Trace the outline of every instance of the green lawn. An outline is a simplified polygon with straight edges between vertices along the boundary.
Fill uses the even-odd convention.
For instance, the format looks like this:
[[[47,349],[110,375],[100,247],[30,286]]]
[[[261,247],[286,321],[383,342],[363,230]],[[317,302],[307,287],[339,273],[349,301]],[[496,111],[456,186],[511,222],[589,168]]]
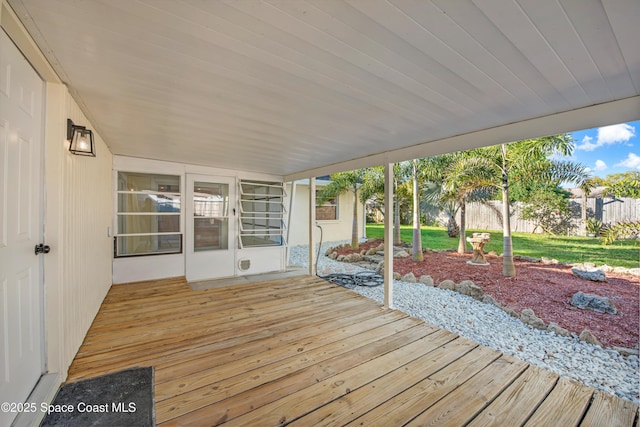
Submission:
[[[571,236],[556,236],[522,233],[513,233],[512,239],[514,251],[514,255],[524,255],[539,258],[543,256],[556,259],[562,262],[588,262],[633,268],[640,267],[640,240],[619,240],[608,246],[602,245],[598,239],[594,238]],[[422,226],[422,242],[423,248],[439,249],[457,249],[458,240],[447,237],[446,228]],[[500,254],[503,250],[503,236],[501,231],[491,231],[491,240],[485,247],[485,252],[494,251]],[[383,239],[383,224],[367,224],[367,237]],[[401,226],[401,240],[407,242],[412,242],[412,226]],[[485,231],[483,230],[467,230],[467,237],[473,232]],[[468,243],[467,250],[472,249]]]

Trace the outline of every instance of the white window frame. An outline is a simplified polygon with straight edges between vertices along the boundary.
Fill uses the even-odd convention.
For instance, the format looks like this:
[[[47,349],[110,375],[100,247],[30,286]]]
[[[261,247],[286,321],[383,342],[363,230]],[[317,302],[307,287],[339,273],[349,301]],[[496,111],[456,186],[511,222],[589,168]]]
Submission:
[[[277,247],[286,246],[286,233],[285,216],[287,212],[283,202],[287,195],[283,182],[279,182],[255,180],[240,180],[238,184],[240,197],[239,202],[239,245],[240,249],[251,247]],[[242,185],[263,187],[270,191],[266,193],[253,193],[245,189]],[[262,243],[247,243],[244,238],[255,237],[264,238]],[[245,204],[253,204],[253,209],[245,208]],[[264,209],[256,209],[256,203],[259,207],[264,203]],[[271,240],[272,237],[279,237],[279,242]],[[278,227],[269,223],[278,221]],[[277,190],[272,194],[269,189]]]
[[[322,204],[323,205],[318,204],[318,195],[323,189],[316,189],[316,221],[324,221],[322,222],[334,221],[334,222],[339,220],[339,194],[332,197],[335,201],[335,203],[329,203],[329,199]],[[335,207],[335,218],[329,219],[319,219],[318,214],[318,209],[324,207]]]
[[[183,253],[184,242],[182,228],[183,199],[182,188],[182,176],[175,174],[164,174],[122,170],[120,171],[115,171],[116,186],[115,221],[114,248],[114,258],[124,258],[131,257],[179,254]],[[141,195],[157,197],[166,196],[177,197],[180,202],[180,209],[176,212],[120,212],[120,195]],[[178,231],[164,232],[120,233],[120,217],[135,216],[139,217],[148,216],[178,216]],[[123,237],[173,236],[178,236],[179,243],[176,249],[171,251],[154,251],[139,253],[119,253],[118,238]],[[180,187],[178,192],[149,190],[119,190],[120,173],[125,174],[130,174],[156,176],[169,176],[173,178],[177,178]]]

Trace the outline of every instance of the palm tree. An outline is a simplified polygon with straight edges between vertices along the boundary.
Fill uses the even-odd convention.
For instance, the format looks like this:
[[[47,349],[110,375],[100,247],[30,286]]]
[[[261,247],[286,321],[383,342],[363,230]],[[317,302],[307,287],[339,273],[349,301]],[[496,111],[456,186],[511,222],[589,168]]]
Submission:
[[[349,192],[353,193],[353,210],[351,247],[355,250],[359,249],[358,234],[358,190],[366,172],[366,169],[359,169],[357,170],[332,174],[330,183],[321,190],[318,195],[318,204],[321,204],[330,198],[339,196],[345,193]]]
[[[563,134],[505,144],[473,150],[474,159],[470,162],[467,170],[463,172],[462,180],[476,180],[478,185],[499,188],[502,194],[503,220],[503,276],[512,277],[516,275],[515,266],[513,260],[513,252],[511,232],[509,187],[510,179],[517,179],[520,183],[532,182],[539,180],[550,182],[573,182],[580,185],[589,177],[584,167],[577,163],[555,160],[553,156],[571,156],[574,147],[572,139],[569,135]]]
[[[458,229],[458,253],[466,253],[466,203],[473,201],[486,201],[493,195],[493,189],[485,185],[486,180],[478,180],[481,169],[476,170],[473,178],[466,172],[475,166],[474,155],[473,151],[444,154],[433,158],[431,163],[430,184],[430,188],[426,196],[429,201],[449,213],[450,220]],[[460,225],[455,224],[455,215],[460,211]]]
[[[363,203],[371,199],[375,199],[378,204],[382,204],[384,199],[384,166],[375,166],[370,168],[365,169],[362,179],[362,184],[360,188],[360,198]],[[400,229],[400,214],[401,210],[409,196],[406,186],[407,179],[406,174],[401,163],[395,163],[393,167],[394,171],[394,213],[394,234],[393,239],[395,244],[401,244]],[[386,216],[386,206],[382,213]]]

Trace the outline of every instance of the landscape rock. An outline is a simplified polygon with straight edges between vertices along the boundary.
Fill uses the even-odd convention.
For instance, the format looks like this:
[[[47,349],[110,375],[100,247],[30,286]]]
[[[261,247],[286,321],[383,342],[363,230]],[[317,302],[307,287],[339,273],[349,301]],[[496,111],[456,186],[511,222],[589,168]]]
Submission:
[[[628,270],[628,273],[635,276],[640,276],[640,268],[632,268]]]
[[[375,269],[375,270],[378,274],[383,275],[384,273],[384,261],[380,261],[377,265]]]
[[[410,256],[410,254],[403,250],[395,253],[394,254],[394,258],[406,258]]]
[[[328,256],[328,258],[334,260],[338,257],[338,253],[335,251],[331,252]]]
[[[414,272],[410,272],[406,274],[400,279],[400,280],[404,282],[412,283],[416,283],[418,281],[413,273]]]
[[[499,302],[489,295],[484,295],[484,296],[481,301],[486,304],[488,304],[501,308],[502,306]]]
[[[525,323],[537,329],[543,330],[547,328],[543,320],[536,316],[533,310],[529,309],[524,309],[520,315],[520,319]]]
[[[585,268],[590,269],[596,268],[596,267],[595,263],[589,262],[584,262],[583,264]]]
[[[545,264],[550,264],[555,265],[559,264],[559,261],[556,259],[550,259],[546,257],[541,257],[541,262]]]
[[[338,255],[336,259],[336,261],[343,262],[344,262],[345,256],[343,255]]]
[[[484,292],[481,287],[478,286],[472,283],[469,287],[469,292],[467,295],[477,300],[483,300],[484,296]]]
[[[419,282],[428,286],[434,286],[434,281],[431,276],[427,275],[423,275],[419,278]]]
[[[635,356],[636,357],[640,356],[640,352],[639,349],[635,348],[629,348],[614,346],[613,349],[620,353],[623,357]]]
[[[377,251],[383,251],[384,249],[384,243],[380,243],[376,248]]]
[[[375,255],[377,253],[377,249],[375,248],[371,248],[364,254],[367,255]]]
[[[523,261],[535,263],[539,263],[540,261],[540,259],[534,257],[517,255],[513,257],[514,259]]]
[[[438,287],[442,289],[451,290],[455,290],[456,283],[451,280],[443,280],[443,281],[439,283]]]
[[[593,281],[602,282],[606,281],[606,276],[604,272],[594,267],[576,266],[571,269],[573,274],[578,277],[589,280]]]
[[[588,343],[596,345],[600,347],[603,347],[602,343],[596,338],[590,330],[586,329],[580,333],[579,338],[579,339]]]
[[[593,294],[586,294],[582,292],[578,292],[572,296],[571,305],[581,309],[584,309],[601,313],[612,314],[617,314],[617,309],[609,298],[600,296]]]
[[[510,316],[515,318],[518,319],[520,318],[520,315],[514,310],[508,307],[503,307],[503,311]]]
[[[629,269],[624,267],[614,267],[613,270],[614,273],[623,274],[627,274],[629,271]]]
[[[394,272],[393,275],[394,280],[400,280],[402,276],[401,275],[400,273],[396,272]]]
[[[566,329],[561,327],[556,323],[551,321],[547,327],[548,330],[557,334],[561,336],[569,337],[571,335],[569,331]]]
[[[598,267],[598,269],[606,273],[607,272],[612,272],[614,268],[606,264],[601,265],[603,266]]]
[[[472,281],[468,280],[464,280],[454,286],[454,290],[464,295],[468,295],[470,290],[469,285],[474,283]]]

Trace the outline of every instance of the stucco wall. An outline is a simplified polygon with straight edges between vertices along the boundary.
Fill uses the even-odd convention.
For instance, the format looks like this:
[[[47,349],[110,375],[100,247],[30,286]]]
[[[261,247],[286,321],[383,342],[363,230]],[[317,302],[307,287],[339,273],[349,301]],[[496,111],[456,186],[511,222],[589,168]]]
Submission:
[[[305,180],[296,184],[296,188],[292,210],[288,244],[291,246],[308,244],[309,238],[308,234],[309,210],[309,187]],[[322,236],[323,242],[334,241],[351,240],[352,232],[353,210],[353,204],[354,196],[352,192],[347,192],[339,197],[338,204],[338,220],[316,221],[322,228]],[[362,238],[366,236],[365,232],[364,215],[364,206],[358,202],[358,237]],[[314,227],[316,241],[319,242],[320,236],[320,231],[318,227]],[[322,187],[322,181],[316,181],[317,188],[319,191]],[[287,187],[288,194],[291,194],[291,185]]]

